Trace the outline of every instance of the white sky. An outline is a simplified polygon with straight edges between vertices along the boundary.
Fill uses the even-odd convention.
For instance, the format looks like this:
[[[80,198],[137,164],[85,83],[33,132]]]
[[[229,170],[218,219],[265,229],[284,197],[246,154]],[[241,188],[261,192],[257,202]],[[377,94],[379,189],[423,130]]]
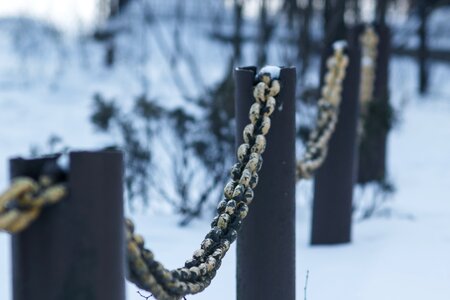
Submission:
[[[69,30],[77,30],[81,26],[82,28],[91,26],[95,23],[96,17],[96,6],[99,0],[11,0],[0,0],[0,16],[10,15],[24,15],[37,17],[48,21]],[[247,0],[244,13],[248,16],[255,16],[258,12],[258,7],[260,4],[260,0]],[[273,0],[269,2],[270,9],[276,9],[281,5],[281,0]],[[227,0],[225,2],[227,6],[231,6],[233,1]]]
[[[96,10],[99,0],[10,0],[0,0],[0,17],[5,16],[15,16],[19,15],[32,16],[54,24],[66,30],[73,31],[88,29],[94,25],[97,19]],[[374,0],[363,0],[361,4],[363,17],[367,22],[372,19]],[[259,0],[247,0],[245,14],[248,16],[252,16],[258,13]],[[275,9],[279,6],[281,1],[277,0],[269,1],[270,9]],[[226,5],[232,5],[232,0],[225,0]]]
[[[20,15],[31,16],[39,18],[55,24],[67,30],[76,30],[92,26],[95,22],[96,16],[96,11],[95,9],[98,2],[97,0],[11,0],[0,0],[0,16],[15,16]]]

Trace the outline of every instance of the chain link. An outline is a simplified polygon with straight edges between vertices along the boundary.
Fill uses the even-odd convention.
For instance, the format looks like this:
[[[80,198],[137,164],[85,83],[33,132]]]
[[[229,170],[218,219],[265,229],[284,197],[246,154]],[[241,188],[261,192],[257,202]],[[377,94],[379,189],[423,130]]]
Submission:
[[[362,60],[361,71],[360,94],[360,120],[359,133],[360,135],[364,134],[364,120],[366,119],[371,101],[373,100],[373,96],[375,79],[376,63],[378,53],[377,50],[379,38],[373,26],[366,26],[365,30],[361,36],[360,40],[362,47]]]
[[[328,148],[328,144],[335,129],[338,120],[339,106],[341,102],[342,84],[346,74],[346,69],[349,61],[348,57],[344,52],[344,47],[343,42],[339,41],[334,44],[334,53],[327,61],[327,71],[324,77],[324,85],[321,91],[321,97],[318,102],[318,111],[316,120],[316,124],[308,139],[305,152],[303,156],[297,163],[296,171],[298,180],[311,178],[316,170],[322,165],[326,157]]]
[[[53,204],[59,201],[65,196],[66,192],[65,185],[61,184],[52,185],[50,178],[43,175],[37,183],[32,178],[21,177],[14,179],[10,187],[7,191],[0,195],[0,229],[12,233],[18,233],[26,228],[40,215],[41,211],[45,206]]]

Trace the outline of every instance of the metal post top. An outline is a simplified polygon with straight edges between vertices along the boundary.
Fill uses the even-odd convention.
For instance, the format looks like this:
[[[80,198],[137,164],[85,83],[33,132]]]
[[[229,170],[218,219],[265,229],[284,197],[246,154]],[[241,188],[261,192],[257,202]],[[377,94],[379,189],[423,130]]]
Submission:
[[[66,153],[58,153],[45,154],[34,157],[19,156],[15,156],[10,158],[11,161],[17,161],[21,160],[23,161],[44,160],[42,159],[49,160],[57,159],[60,157],[64,155],[70,155],[68,156],[79,155],[123,155],[123,151],[122,150],[118,148],[114,148],[110,147],[111,148],[106,148],[98,150],[76,150],[70,151]]]
[[[10,158],[10,166],[14,165],[16,170],[23,176],[29,177],[37,181],[41,175],[48,174],[52,175],[56,181],[62,181],[66,180],[66,176],[70,169],[72,160],[83,159],[96,159],[98,158],[123,160],[123,153],[120,149],[107,148],[109,149],[93,150],[82,150],[70,151],[66,153],[55,153],[43,155],[36,157],[27,157],[19,156]]]
[[[254,66],[244,66],[242,67],[237,67],[235,68],[235,72],[250,72],[254,74],[256,74],[258,67]],[[278,66],[281,70],[281,72],[291,71],[295,71],[297,67],[293,66]]]

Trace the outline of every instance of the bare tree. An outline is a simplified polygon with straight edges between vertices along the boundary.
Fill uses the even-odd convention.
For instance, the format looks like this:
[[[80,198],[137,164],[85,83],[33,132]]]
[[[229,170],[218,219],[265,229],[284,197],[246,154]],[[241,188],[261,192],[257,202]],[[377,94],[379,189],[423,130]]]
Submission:
[[[309,66],[309,59],[311,48],[310,26],[313,9],[313,0],[308,0],[306,7],[303,10],[303,15],[302,22],[299,22],[300,26],[298,44],[298,59],[301,61],[302,65],[300,74],[303,79]]]
[[[259,26],[259,31],[257,57],[257,64],[260,66],[264,65],[267,61],[267,49],[275,27],[273,22],[269,19],[268,15],[267,0],[262,0],[260,7]]]
[[[428,57],[427,29],[428,18],[429,12],[428,13],[429,7],[427,0],[419,0],[418,5],[418,10],[420,21],[420,25],[418,29],[418,33],[420,42],[418,52],[419,77],[419,92],[422,94],[426,93],[428,89],[428,78],[429,76],[427,59]]]

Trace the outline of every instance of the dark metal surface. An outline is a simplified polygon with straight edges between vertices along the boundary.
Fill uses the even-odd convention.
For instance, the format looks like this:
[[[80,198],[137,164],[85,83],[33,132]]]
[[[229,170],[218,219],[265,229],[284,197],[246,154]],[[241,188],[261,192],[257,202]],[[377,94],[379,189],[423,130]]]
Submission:
[[[351,221],[353,190],[356,174],[357,150],[357,130],[360,75],[360,57],[359,36],[362,28],[359,26],[349,30],[348,47],[349,64],[346,77],[343,84],[343,91],[339,117],[336,129],[330,141],[326,160],[315,176],[311,244],[333,244],[351,242]]]
[[[125,300],[124,279],[124,230],[122,178],[123,170],[122,154],[118,152],[104,152],[74,152],[70,154],[70,170],[68,175],[70,194],[58,204],[52,207],[45,208],[40,217],[25,231],[12,237],[13,271],[13,300]],[[10,163],[10,177],[25,175],[37,178],[46,163],[55,159],[54,157],[34,160],[12,159]]]
[[[389,79],[389,68],[391,49],[391,33],[389,27],[386,25],[379,25],[375,27],[379,36],[380,42],[378,46],[378,55],[377,59],[374,92],[374,97],[375,101],[381,101],[384,107],[388,107],[390,102]],[[379,178],[385,178],[386,174],[386,151],[387,137],[389,129],[384,127],[385,130],[381,130],[375,138],[376,142],[379,146],[379,151],[378,155],[374,156],[374,166],[378,166],[378,170],[374,174]]]
[[[267,147],[263,155],[264,162],[259,177],[259,183],[255,190],[255,197],[250,206],[249,214],[243,223],[237,242],[237,300],[274,299],[295,300],[295,97],[296,75],[295,68],[282,68],[280,77],[281,91],[277,99],[277,108],[272,116],[272,125],[267,137]],[[237,146],[242,143],[242,129],[249,123],[248,114],[250,106],[254,102],[253,93],[253,83],[255,75],[255,69],[247,68],[235,70],[236,94]]]
[[[371,124],[376,128],[365,132],[358,165],[358,182],[363,184],[374,181],[381,181],[385,180],[387,172],[386,159],[387,136],[389,131],[390,112],[389,81],[389,65],[391,50],[391,35],[390,30],[387,25],[377,24],[375,28],[379,38],[379,42],[377,50],[377,59],[375,68],[375,78],[373,99],[377,108],[374,115],[369,115]]]

